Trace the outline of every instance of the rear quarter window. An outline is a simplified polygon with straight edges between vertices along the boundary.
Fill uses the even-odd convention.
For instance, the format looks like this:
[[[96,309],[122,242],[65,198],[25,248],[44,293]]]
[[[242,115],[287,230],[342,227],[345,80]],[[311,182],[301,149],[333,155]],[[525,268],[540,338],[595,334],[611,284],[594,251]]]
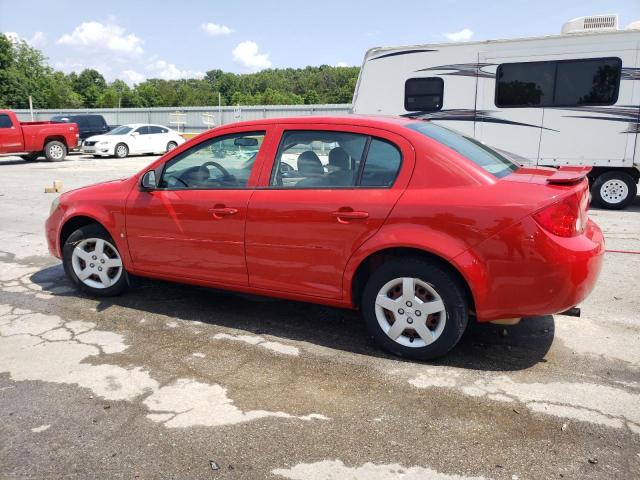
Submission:
[[[493,149],[483,144],[472,138],[462,135],[447,128],[428,122],[422,123],[414,123],[406,125],[407,128],[418,132],[450,148],[482,168],[489,173],[499,178],[503,177],[518,169],[518,165]]]

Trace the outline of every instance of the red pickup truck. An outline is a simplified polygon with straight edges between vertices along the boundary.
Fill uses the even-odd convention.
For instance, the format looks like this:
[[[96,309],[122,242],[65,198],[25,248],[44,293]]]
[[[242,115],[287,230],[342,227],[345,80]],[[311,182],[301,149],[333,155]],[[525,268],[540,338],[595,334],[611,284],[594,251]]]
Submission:
[[[79,134],[78,126],[74,123],[30,122],[20,122],[13,111],[7,110],[0,110],[0,154],[18,154],[23,160],[32,161],[43,155],[50,161],[63,161],[69,149],[74,149],[77,145]]]

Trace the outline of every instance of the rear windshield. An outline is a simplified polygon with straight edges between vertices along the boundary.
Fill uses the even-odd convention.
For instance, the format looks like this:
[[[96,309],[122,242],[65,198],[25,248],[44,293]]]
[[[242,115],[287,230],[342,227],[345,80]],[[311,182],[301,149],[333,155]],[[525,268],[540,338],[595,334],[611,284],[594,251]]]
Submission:
[[[520,168],[517,164],[513,162],[503,155],[472,138],[463,135],[447,128],[428,122],[423,123],[411,123],[406,125],[407,128],[414,130],[452,149],[481,167],[486,171],[495,176],[501,178]]]

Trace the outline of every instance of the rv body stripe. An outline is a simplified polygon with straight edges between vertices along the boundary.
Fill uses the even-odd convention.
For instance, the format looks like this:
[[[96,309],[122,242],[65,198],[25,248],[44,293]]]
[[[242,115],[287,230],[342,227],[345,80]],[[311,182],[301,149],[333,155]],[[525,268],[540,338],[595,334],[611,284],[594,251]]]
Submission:
[[[371,60],[376,60],[389,57],[405,55],[417,53],[434,52],[438,50],[426,49],[412,49],[414,50],[410,50],[398,51],[389,53],[377,56],[370,59]]]

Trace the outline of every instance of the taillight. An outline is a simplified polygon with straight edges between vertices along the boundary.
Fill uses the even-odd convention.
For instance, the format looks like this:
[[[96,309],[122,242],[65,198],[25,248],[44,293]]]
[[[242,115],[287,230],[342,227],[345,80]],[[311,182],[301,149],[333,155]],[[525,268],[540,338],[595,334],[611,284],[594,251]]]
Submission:
[[[572,194],[560,201],[549,206],[534,214],[533,217],[537,223],[548,231],[556,235],[564,237],[571,237],[576,236],[582,233],[587,220],[585,206],[577,194]]]

